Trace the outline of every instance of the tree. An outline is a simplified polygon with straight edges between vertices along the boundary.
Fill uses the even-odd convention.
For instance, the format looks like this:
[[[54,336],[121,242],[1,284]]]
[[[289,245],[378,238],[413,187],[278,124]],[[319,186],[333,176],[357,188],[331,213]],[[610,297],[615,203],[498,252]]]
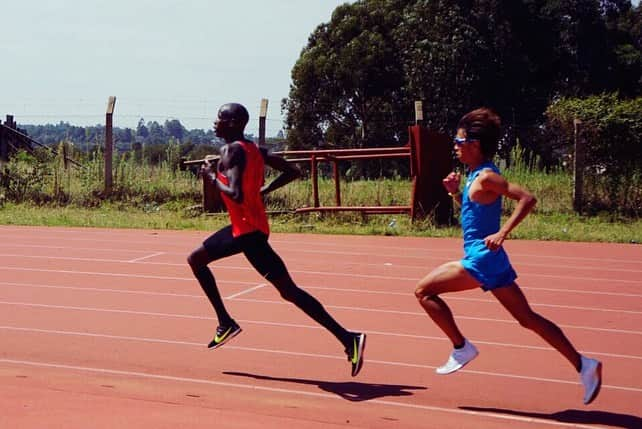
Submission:
[[[451,132],[462,114],[481,105],[494,108],[502,116],[507,133],[506,148],[520,136],[522,141],[533,145],[546,108],[554,99],[563,96],[580,96],[614,90],[634,95],[640,94],[640,45],[634,29],[639,27],[639,17],[624,0],[362,0],[336,8],[329,23],[317,26],[292,71],[292,84],[289,97],[281,103],[285,112],[288,141],[291,148],[307,148],[329,143],[342,147],[368,147],[405,142],[405,127],[412,122],[413,100],[423,100],[428,120],[433,128]]]
[[[144,119],[140,118],[138,122],[137,128],[136,131],[136,136],[141,138],[144,140],[145,138],[146,140],[149,135],[149,131],[145,125]]]
[[[293,82],[289,98],[284,100],[283,107],[287,112],[287,125],[291,147],[308,147],[328,144],[343,147],[377,146],[396,140],[396,131],[387,126],[394,109],[395,92],[403,89],[403,75],[392,39],[392,33],[400,21],[400,11],[404,1],[396,0],[377,0],[340,6],[335,11],[330,23],[319,26],[310,37],[308,45],[292,70]]]
[[[174,138],[178,140],[182,140],[186,132],[186,130],[182,125],[179,120],[175,119],[170,120],[166,120],[164,126],[165,133],[169,136]]]

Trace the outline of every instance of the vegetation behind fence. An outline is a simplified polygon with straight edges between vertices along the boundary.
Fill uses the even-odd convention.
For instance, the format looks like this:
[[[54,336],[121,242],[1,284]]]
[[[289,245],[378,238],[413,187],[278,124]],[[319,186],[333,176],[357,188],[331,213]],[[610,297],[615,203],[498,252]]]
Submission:
[[[192,172],[179,170],[176,149],[171,144],[167,146],[167,157],[158,164],[136,158],[133,152],[118,153],[114,158],[113,191],[108,195],[104,194],[104,166],[102,154],[97,150],[82,160],[83,168],[65,166],[61,155],[53,156],[48,152],[38,151],[35,156],[21,153],[10,160],[0,172],[0,193],[4,194],[4,201],[10,202],[54,206],[73,206],[83,208],[97,207],[105,203],[116,204],[143,210],[153,210],[164,205],[173,209],[187,209],[201,204],[202,192],[201,179]],[[521,183],[537,195],[539,202],[536,210],[543,214],[562,213],[573,213],[572,200],[572,174],[561,168],[546,172],[537,171],[537,158],[526,155],[525,151],[518,147],[511,152],[512,161],[504,173],[508,179]],[[341,195],[345,205],[406,205],[410,199],[411,183],[407,177],[398,177],[342,181]],[[284,211],[313,205],[312,189],[309,178],[294,182],[267,196],[268,211]],[[319,178],[320,205],[334,205],[334,182],[331,176]],[[505,201],[505,211],[512,211],[511,201]],[[199,213],[199,210],[187,210],[191,213]]]
[[[552,141],[550,147],[556,150],[558,157],[565,158],[571,163],[574,152],[573,145],[577,140],[584,144],[585,162],[582,167],[584,178],[584,205],[582,209],[590,213],[605,211],[629,214],[638,217],[642,214],[642,97],[625,100],[619,99],[616,94],[602,94],[581,99],[575,98],[563,98],[552,104],[547,111],[548,125]]]

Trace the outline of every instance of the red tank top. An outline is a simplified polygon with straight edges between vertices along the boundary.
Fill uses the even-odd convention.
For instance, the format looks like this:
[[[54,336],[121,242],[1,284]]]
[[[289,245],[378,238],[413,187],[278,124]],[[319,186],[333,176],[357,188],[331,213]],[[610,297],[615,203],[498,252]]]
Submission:
[[[264,183],[264,160],[257,145],[252,142],[238,141],[245,153],[245,167],[242,175],[241,182],[243,197],[242,203],[238,203],[221,191],[222,198],[228,210],[232,227],[232,235],[235,237],[255,231],[260,231],[267,235],[269,234],[269,226],[264,204],[260,190]],[[229,184],[228,177],[217,171],[217,179],[226,185]]]

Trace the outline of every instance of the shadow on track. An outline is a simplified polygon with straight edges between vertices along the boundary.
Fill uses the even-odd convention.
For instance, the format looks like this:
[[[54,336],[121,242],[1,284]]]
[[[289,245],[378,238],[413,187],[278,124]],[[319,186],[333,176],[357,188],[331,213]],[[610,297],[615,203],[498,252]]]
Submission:
[[[222,374],[235,376],[252,378],[258,380],[275,381],[316,386],[324,391],[335,394],[346,400],[357,402],[370,400],[385,397],[389,397],[412,396],[412,390],[426,390],[426,387],[388,384],[381,384],[354,382],[334,382],[293,378],[275,377],[239,372],[227,371]]]
[[[466,406],[459,406],[460,409],[482,413],[504,414],[514,416],[535,418],[545,420],[549,420],[566,423],[577,424],[597,424],[623,428],[627,429],[642,428],[642,418],[638,416],[597,410],[582,410],[572,409],[551,413],[542,413],[496,408],[490,408]]]

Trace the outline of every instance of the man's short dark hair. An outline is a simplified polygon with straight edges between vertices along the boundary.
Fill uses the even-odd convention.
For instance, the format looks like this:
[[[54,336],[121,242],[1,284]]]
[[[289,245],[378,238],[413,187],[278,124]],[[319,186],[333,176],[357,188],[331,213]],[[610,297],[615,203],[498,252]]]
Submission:
[[[467,138],[479,140],[480,144],[480,149],[483,155],[488,159],[493,158],[497,150],[500,137],[501,137],[501,119],[491,108],[482,107],[468,113],[461,118],[458,124],[457,129],[465,129]]]

